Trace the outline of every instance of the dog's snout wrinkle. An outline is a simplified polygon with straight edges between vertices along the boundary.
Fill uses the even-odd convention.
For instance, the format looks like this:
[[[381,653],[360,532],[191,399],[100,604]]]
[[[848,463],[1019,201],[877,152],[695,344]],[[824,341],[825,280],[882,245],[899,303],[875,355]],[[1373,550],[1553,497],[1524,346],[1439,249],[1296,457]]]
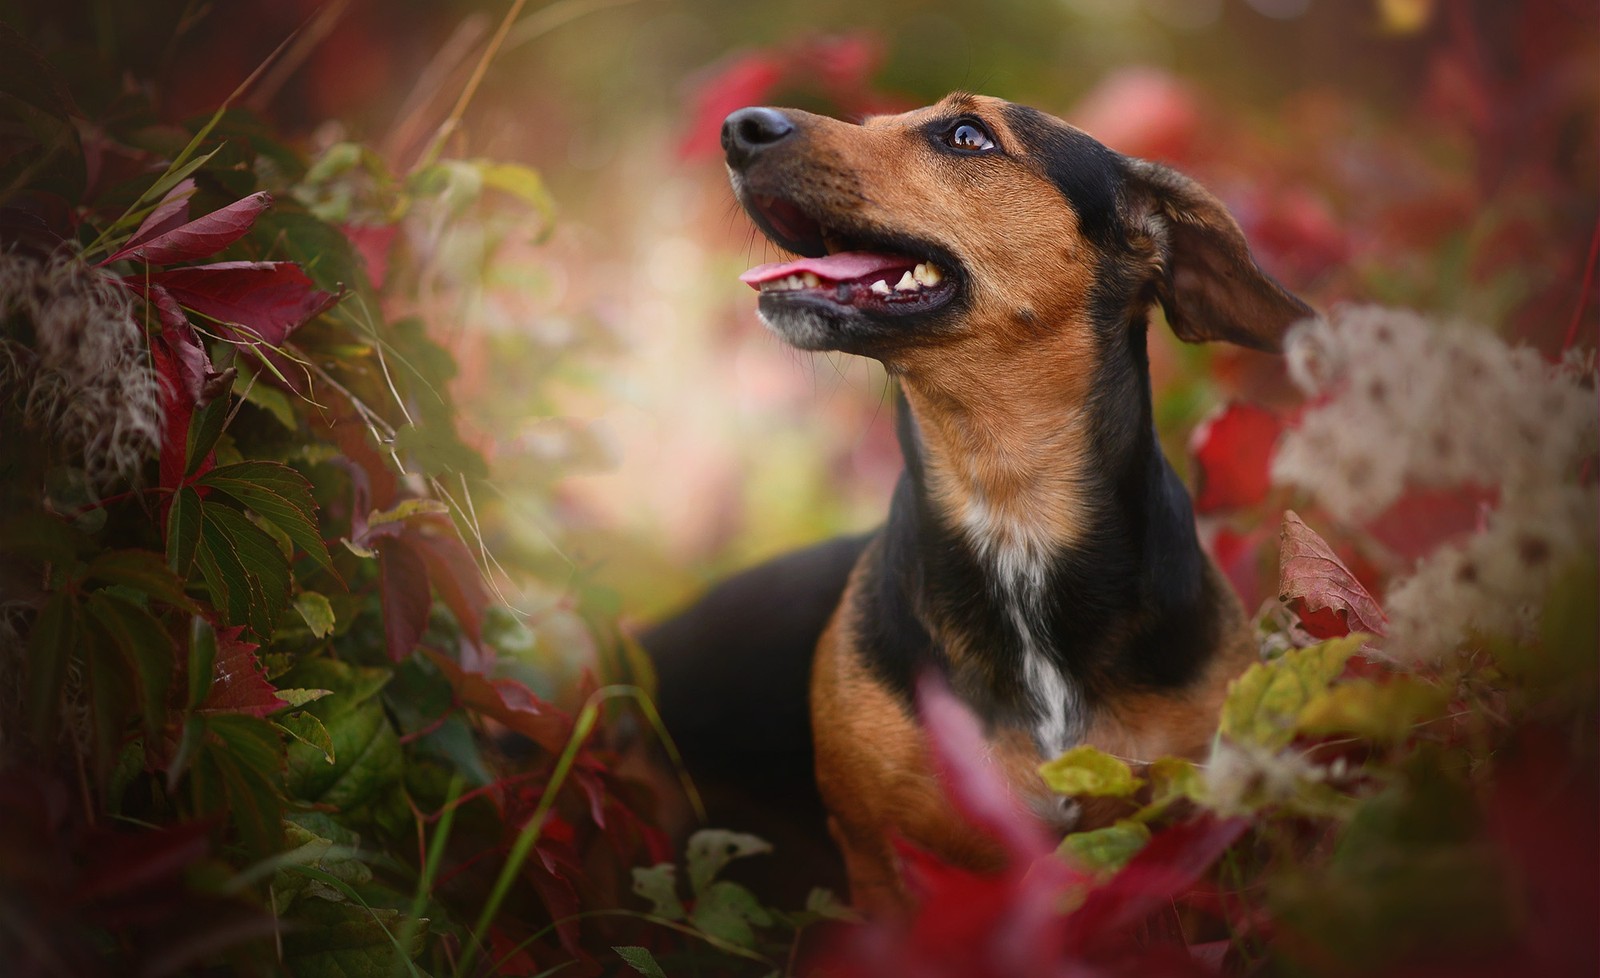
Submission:
[[[733,112],[725,119],[721,134],[721,142],[729,165],[736,168],[744,167],[761,151],[783,140],[795,132],[795,125],[781,110],[764,107],[749,107]]]

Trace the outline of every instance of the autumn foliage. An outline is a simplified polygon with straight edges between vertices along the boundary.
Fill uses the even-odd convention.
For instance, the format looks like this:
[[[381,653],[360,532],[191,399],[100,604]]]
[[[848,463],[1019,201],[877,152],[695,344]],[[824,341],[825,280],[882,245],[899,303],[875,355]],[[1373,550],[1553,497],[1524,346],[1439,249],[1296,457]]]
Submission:
[[[977,721],[934,679],[918,687],[919,708],[951,799],[1011,855],[1003,873],[975,877],[906,846],[900,856],[920,910],[902,920],[863,922],[825,889],[788,908],[738,882],[740,861],[784,856],[737,825],[700,828],[675,852],[651,784],[622,755],[656,739],[648,669],[581,568],[520,545],[498,472],[535,470],[529,495],[554,525],[580,510],[551,488],[553,462],[468,430],[458,356],[523,364],[503,412],[544,413],[543,386],[566,352],[519,333],[474,350],[441,340],[474,314],[504,251],[533,263],[555,212],[537,170],[468,153],[444,107],[382,152],[340,133],[309,143],[240,107],[240,91],[181,123],[114,62],[63,71],[32,39],[0,24],[0,957],[8,974],[804,975],[1011,978],[1104,975],[1593,975],[1598,967],[1597,705],[1594,194],[1569,193],[1570,157],[1593,160],[1593,64],[1554,1],[1489,15],[1472,5],[1375,3],[1389,28],[1426,37],[1413,98],[1387,128],[1360,129],[1325,92],[1294,102],[1277,132],[1222,110],[1196,86],[1150,68],[1114,73],[1068,113],[1121,150],[1176,161],[1220,189],[1268,266],[1331,310],[1290,336],[1287,361],[1152,342],[1157,417],[1168,445],[1183,444],[1204,539],[1255,617],[1262,657],[1233,683],[1207,758],[1119,758],[1080,746],[1040,768],[1062,796],[1116,800],[1126,815],[1111,826],[1055,838],[1011,800],[979,748]],[[665,152],[687,170],[710,167],[720,118],[741,105],[791,99],[853,115],[915,103],[890,81],[891,38],[814,33],[729,54],[696,76]],[[511,611],[519,588],[545,599],[533,615]]]

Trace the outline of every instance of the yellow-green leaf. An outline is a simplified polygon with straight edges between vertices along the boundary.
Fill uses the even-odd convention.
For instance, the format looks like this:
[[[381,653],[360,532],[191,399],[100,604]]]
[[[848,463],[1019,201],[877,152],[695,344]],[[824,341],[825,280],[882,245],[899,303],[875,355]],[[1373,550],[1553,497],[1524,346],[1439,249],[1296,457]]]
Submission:
[[[299,711],[283,717],[274,722],[276,726],[291,737],[321,753],[327,764],[331,765],[335,763],[335,748],[331,735],[319,718],[305,711]],[[316,691],[324,693],[328,691]]]
[[[1271,662],[1254,664],[1241,676],[1230,684],[1221,715],[1220,733],[1234,741],[1276,748],[1287,745],[1293,738],[1301,712],[1310,701],[1325,690],[1342,671],[1346,660],[1359,649],[1368,636],[1358,633],[1287,652]]]
[[[1150,838],[1150,830],[1144,825],[1136,821],[1120,820],[1110,826],[1094,830],[1069,834],[1063,840],[1059,852],[1086,869],[1098,872],[1114,871],[1122,867],[1143,848]]]
[[[448,506],[440,501],[427,498],[404,499],[392,509],[381,511],[373,511],[368,518],[368,526],[372,527],[387,523],[400,522],[415,516],[429,514],[445,514],[449,512]]]
[[[1403,740],[1418,721],[1438,714],[1446,706],[1447,698],[1443,690],[1415,679],[1399,677],[1382,684],[1367,680],[1354,680],[1336,685],[1313,698],[1301,712],[1298,726],[1303,733],[1350,733],[1382,743],[1394,743]]]
[[[1040,766],[1040,774],[1051,789],[1063,794],[1114,797],[1128,797],[1138,790],[1142,782],[1124,761],[1088,745],[1081,745]]]
[[[311,591],[304,591],[295,597],[295,607],[308,627],[317,638],[322,638],[332,633],[336,622],[333,608],[327,597],[319,592]]]
[[[1166,804],[1181,797],[1196,801],[1203,800],[1205,792],[1203,775],[1197,766],[1188,759],[1166,755],[1155,760],[1147,767],[1145,773],[1152,787],[1152,804]]]

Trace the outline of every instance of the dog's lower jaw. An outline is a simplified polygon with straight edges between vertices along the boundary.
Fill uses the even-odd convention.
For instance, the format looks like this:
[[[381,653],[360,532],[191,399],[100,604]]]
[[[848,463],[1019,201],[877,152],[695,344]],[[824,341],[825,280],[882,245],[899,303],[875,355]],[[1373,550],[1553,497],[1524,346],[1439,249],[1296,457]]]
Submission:
[[[789,307],[781,310],[758,309],[758,317],[766,328],[789,345],[801,350],[819,352],[836,349],[835,331],[829,318],[815,311]]]

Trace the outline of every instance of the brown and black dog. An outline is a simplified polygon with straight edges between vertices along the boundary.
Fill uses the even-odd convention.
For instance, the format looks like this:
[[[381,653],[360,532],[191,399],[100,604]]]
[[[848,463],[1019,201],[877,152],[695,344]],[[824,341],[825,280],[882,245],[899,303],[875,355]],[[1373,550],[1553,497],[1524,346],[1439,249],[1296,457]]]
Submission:
[[[768,602],[786,605],[788,643],[808,644],[825,619],[811,666],[810,713],[816,777],[856,904],[872,911],[900,906],[905,897],[890,839],[897,836],[971,869],[994,866],[1001,855],[955,813],[934,776],[914,707],[914,684],[922,672],[936,672],[983,722],[992,757],[1021,799],[1062,830],[1085,825],[1085,815],[1044,788],[1037,766],[1074,745],[1089,744],[1133,761],[1201,753],[1212,737],[1224,688],[1254,657],[1245,614],[1198,542],[1187,492],[1161,453],[1153,428],[1146,340],[1147,315],[1158,302],[1178,337],[1276,350],[1286,328],[1312,311],[1258,268],[1236,223],[1213,196],[1172,169],[1120,155],[1048,114],[991,98],[955,93],[933,106],[856,125],[788,109],[746,108],[728,116],[721,135],[735,193],[762,232],[800,259],[753,268],[743,279],[760,290],[760,316],[781,338],[802,349],[843,351],[879,359],[899,384],[899,436],[906,463],[885,527],[869,538],[837,542],[800,558],[810,572]],[[735,590],[724,594],[722,608],[752,614]],[[786,589],[792,580],[767,569],[767,587]],[[657,640],[652,649],[691,642],[682,623],[674,641]],[[756,639],[746,641],[752,658],[767,653]],[[762,669],[754,658],[729,669]]]

